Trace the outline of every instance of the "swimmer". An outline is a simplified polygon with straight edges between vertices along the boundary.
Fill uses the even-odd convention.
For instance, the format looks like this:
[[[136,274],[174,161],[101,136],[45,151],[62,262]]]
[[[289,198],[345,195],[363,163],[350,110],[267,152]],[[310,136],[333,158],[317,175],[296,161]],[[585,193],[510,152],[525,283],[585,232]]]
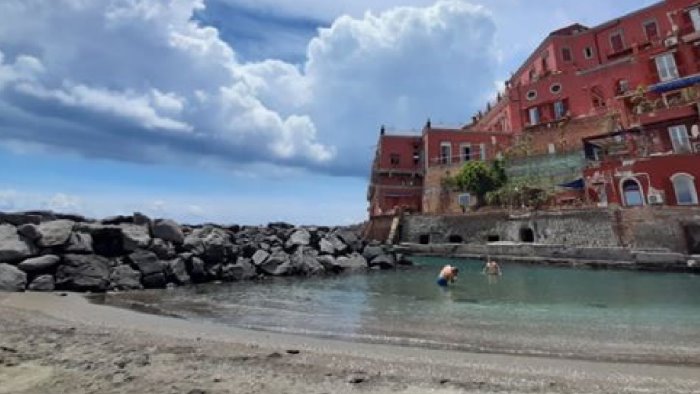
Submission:
[[[483,273],[489,275],[498,275],[498,276],[502,275],[502,272],[500,267],[496,261],[489,259],[488,260],[486,264],[483,269]]]
[[[450,265],[447,265],[443,267],[438,276],[437,283],[439,286],[444,287],[448,286],[449,283],[454,283],[459,272],[458,268]]]

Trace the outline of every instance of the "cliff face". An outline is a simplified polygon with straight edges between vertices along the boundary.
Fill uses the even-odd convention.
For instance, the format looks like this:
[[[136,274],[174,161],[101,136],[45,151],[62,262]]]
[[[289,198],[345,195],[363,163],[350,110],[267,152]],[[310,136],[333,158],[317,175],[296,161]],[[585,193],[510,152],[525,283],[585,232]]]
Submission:
[[[265,227],[220,226],[216,225],[186,226],[167,219],[152,220],[141,214],[115,217],[97,221],[73,215],[64,215],[47,212],[0,213],[0,291],[51,290],[100,291],[155,288],[213,281],[235,281],[256,279],[268,276],[306,276],[338,273],[355,270],[395,268],[403,259],[363,240],[353,228],[297,227],[284,223],[271,223]]]

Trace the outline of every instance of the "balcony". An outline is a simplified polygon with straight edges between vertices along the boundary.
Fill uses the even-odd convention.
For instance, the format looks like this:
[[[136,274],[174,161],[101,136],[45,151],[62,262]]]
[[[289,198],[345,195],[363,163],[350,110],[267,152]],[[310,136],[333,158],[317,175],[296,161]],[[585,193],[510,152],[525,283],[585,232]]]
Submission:
[[[646,92],[638,91],[628,97],[631,106],[632,118],[632,122],[639,125],[657,123],[669,120],[678,119],[692,116],[696,114],[696,104],[700,98],[700,93],[695,86],[690,86],[675,90],[667,91],[656,96],[653,92]],[[682,82],[675,86],[684,86]],[[669,81],[674,82],[681,80]]]

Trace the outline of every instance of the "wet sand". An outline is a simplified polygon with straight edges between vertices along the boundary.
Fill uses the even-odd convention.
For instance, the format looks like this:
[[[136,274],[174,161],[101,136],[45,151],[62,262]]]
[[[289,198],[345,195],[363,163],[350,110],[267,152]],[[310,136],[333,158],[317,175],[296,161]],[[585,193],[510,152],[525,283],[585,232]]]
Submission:
[[[472,353],[397,346],[356,343],[246,330],[220,325],[138,313],[133,311],[92,304],[79,294],[0,293],[0,393],[113,393],[136,392],[168,393],[435,393],[492,392],[608,393],[667,392],[685,393],[700,392],[700,367],[627,363],[616,363]]]

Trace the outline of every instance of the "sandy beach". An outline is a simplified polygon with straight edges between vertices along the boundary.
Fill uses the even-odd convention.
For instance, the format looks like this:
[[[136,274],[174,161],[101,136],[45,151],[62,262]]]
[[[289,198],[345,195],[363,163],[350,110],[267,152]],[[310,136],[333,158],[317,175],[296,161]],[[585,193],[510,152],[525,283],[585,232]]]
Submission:
[[[482,354],[356,343],[253,331],[168,317],[143,314],[127,310],[92,304],[79,294],[0,293],[0,389],[0,393],[113,393],[140,392],[165,393],[410,393],[515,392],[549,392],[554,393],[587,392],[606,393],[667,392],[688,393],[700,391],[700,369],[694,367],[594,362],[573,360]]]

